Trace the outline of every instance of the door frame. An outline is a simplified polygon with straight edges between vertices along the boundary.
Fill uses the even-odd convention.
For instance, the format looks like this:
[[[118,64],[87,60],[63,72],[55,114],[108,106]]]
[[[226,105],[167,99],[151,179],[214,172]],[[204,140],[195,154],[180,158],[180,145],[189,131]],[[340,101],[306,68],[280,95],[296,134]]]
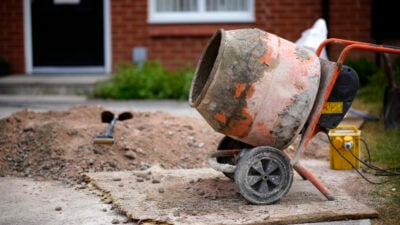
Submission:
[[[111,73],[111,53],[111,13],[110,4],[111,0],[103,0],[103,9],[104,17],[103,15],[104,37],[104,66],[87,66],[65,67],[54,67],[50,66],[40,67],[34,67],[33,64],[32,32],[31,5],[31,0],[23,0],[24,13],[24,40],[25,62],[25,70],[27,74],[44,73],[66,74],[67,73],[73,74],[76,73],[80,74],[85,73]]]

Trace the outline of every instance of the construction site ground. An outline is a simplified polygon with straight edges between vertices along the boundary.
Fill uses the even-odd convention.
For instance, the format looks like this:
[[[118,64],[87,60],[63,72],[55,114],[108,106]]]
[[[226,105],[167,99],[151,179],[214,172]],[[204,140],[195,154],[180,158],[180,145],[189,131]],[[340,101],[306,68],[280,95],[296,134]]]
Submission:
[[[158,224],[162,223],[187,224],[234,224],[303,223],[355,219],[359,222],[369,224],[369,220],[358,220],[365,218],[373,218],[377,216],[368,194],[372,187],[353,171],[336,171],[329,168],[329,149],[326,137],[320,134],[313,139],[304,156],[304,162],[332,191],[338,200],[328,201],[307,181],[303,181],[297,176],[288,195],[275,205],[267,206],[250,206],[238,193],[234,184],[221,174],[210,169],[206,161],[206,154],[215,149],[223,135],[212,130],[208,124],[197,115],[193,116],[178,115],[156,110],[136,110],[134,105],[127,109],[133,114],[133,119],[117,123],[114,131],[115,141],[114,145],[93,145],[93,137],[97,134],[104,132],[108,125],[100,122],[100,114],[105,110],[111,110],[115,113],[120,113],[122,108],[108,108],[106,104],[83,103],[59,110],[18,110],[9,114],[3,114],[0,120],[0,191],[7,194],[0,195],[0,224],[106,224],[127,223]],[[7,109],[16,105],[9,104]]]

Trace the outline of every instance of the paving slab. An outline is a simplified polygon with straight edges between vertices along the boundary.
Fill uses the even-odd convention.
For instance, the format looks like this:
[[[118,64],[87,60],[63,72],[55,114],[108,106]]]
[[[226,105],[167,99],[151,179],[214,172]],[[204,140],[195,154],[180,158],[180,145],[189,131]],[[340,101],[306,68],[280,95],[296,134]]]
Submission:
[[[3,225],[64,225],[97,225],[101,224],[106,225],[111,225],[114,221],[123,222],[128,221],[126,217],[118,213],[118,210],[113,210],[111,205],[100,202],[100,198],[84,189],[76,189],[65,184],[59,181],[38,181],[28,178],[0,177],[0,203],[0,224]],[[128,222],[127,225],[133,225],[133,222]]]
[[[276,204],[260,206],[250,204],[239,194],[235,184],[220,173],[209,168],[165,170],[156,166],[144,171],[131,171],[88,173],[84,175],[95,186],[107,194],[107,198],[112,201],[115,206],[130,218],[142,224],[273,224],[289,224],[344,220],[373,218],[378,216],[377,212],[354,199],[328,179],[327,186],[335,195],[336,199],[328,202],[309,181],[303,180],[296,174],[292,187],[287,195]],[[302,165],[318,168],[323,167],[321,175],[324,177],[337,176],[338,171],[329,170],[329,162],[312,161],[305,160]],[[340,170],[339,173],[347,173]]]

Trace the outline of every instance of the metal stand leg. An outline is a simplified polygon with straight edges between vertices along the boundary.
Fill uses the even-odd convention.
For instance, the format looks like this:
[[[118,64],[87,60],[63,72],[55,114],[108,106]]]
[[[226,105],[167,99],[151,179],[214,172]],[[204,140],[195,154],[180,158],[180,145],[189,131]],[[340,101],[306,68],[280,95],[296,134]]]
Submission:
[[[327,199],[331,201],[335,199],[334,197],[328,189],[320,182],[318,178],[311,173],[311,171],[306,168],[298,161],[293,165],[292,164],[293,168],[303,177],[304,180],[304,177],[310,181]]]
[[[333,195],[320,181],[317,177],[312,174],[312,172],[302,165],[299,160],[293,162],[293,159],[292,162],[292,166],[295,171],[304,179],[302,180],[308,180],[324,195],[327,199],[331,201],[335,199]],[[290,158],[290,156],[286,153],[285,153],[288,158]]]

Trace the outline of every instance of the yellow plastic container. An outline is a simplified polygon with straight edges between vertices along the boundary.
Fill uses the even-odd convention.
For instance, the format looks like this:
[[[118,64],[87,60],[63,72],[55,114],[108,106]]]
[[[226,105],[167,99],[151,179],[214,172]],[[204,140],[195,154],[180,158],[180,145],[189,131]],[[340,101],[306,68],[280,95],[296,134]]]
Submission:
[[[341,170],[346,170],[353,169],[352,164],[356,169],[360,168],[360,163],[358,159],[360,158],[360,141],[361,131],[354,126],[339,126],[329,131],[330,145],[330,165],[332,169]],[[344,159],[345,157],[349,162]],[[353,157],[356,156],[357,158]]]

